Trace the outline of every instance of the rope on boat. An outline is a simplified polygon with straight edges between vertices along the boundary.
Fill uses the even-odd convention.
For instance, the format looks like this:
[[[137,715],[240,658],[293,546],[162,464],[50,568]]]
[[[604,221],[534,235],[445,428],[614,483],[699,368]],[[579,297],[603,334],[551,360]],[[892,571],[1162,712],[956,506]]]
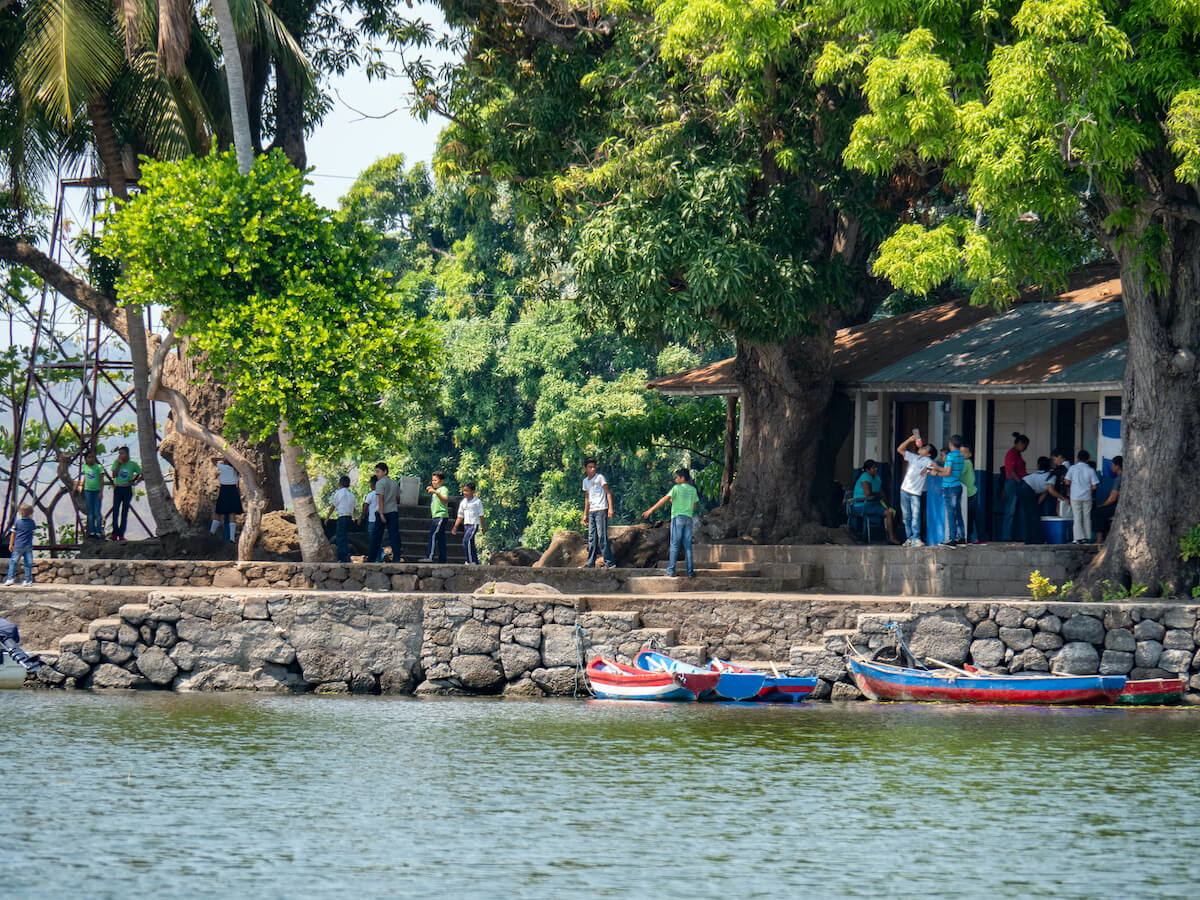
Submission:
[[[595,696],[586,677],[586,659],[588,643],[585,630],[576,620],[574,628],[574,635],[577,653],[577,662],[573,697],[577,699],[580,695],[581,685],[588,696]]]

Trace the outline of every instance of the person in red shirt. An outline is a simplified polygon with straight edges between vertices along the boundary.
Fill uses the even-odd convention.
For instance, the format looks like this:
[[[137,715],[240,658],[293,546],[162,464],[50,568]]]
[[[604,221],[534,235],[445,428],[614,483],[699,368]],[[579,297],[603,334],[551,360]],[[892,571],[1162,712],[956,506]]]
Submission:
[[[1010,541],[1014,540],[1013,527],[1023,487],[1027,488],[1023,479],[1028,474],[1022,454],[1029,446],[1029,437],[1013,431],[1014,444],[1006,454],[1004,462],[1004,476],[1005,509],[1001,530],[1001,541]]]

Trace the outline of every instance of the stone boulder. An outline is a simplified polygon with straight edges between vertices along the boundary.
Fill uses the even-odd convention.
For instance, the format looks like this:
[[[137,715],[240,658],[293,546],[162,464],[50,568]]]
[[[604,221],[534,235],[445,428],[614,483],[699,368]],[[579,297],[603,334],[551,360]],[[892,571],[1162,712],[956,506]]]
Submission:
[[[562,592],[552,585],[536,582],[525,584],[501,581],[484,583],[473,592],[473,596],[480,597],[497,594],[506,595],[561,596]]]
[[[1106,650],[1118,651],[1132,654],[1136,649],[1136,642],[1132,631],[1124,628],[1116,628],[1108,631],[1105,638],[1105,645]]]
[[[146,680],[140,676],[121,667],[110,663],[103,663],[96,668],[92,675],[91,684],[93,688],[108,689],[127,689],[137,687],[145,684]]]
[[[1167,649],[1162,652],[1157,663],[1157,667],[1179,675],[1186,675],[1191,664],[1192,654],[1189,650]]]
[[[569,666],[574,667],[579,661],[574,627],[567,625],[545,625],[542,629],[542,654],[544,665],[548,668],[560,666]]]
[[[78,655],[71,652],[62,652],[52,667],[65,676],[79,678],[89,673],[92,667]]]
[[[1135,666],[1143,668],[1157,667],[1159,659],[1163,651],[1163,645],[1157,640],[1140,640],[1136,642],[1135,653]]]
[[[499,691],[505,683],[504,674],[498,662],[490,656],[479,654],[466,654],[452,657],[450,667],[464,688],[479,693],[494,693]]]
[[[538,562],[542,556],[542,552],[535,549],[523,547],[518,547],[495,553],[489,558],[488,564],[498,566],[523,567],[532,566]]]
[[[545,693],[552,696],[570,696],[574,694],[577,688],[576,681],[577,669],[573,666],[558,666],[554,667],[534,669],[530,676],[533,681]],[[586,687],[581,682],[577,689],[586,696]]]
[[[975,665],[987,668],[998,666],[1003,662],[1005,655],[1005,644],[997,638],[984,638],[973,641],[970,646],[970,656]]]
[[[1081,675],[1086,674],[1096,674],[1099,668],[1100,656],[1096,649],[1090,642],[1072,641],[1065,644],[1060,650],[1053,654],[1051,661],[1051,671],[1061,674]]]
[[[532,566],[539,568],[554,567],[570,567],[581,566],[586,562],[587,550],[587,541],[586,536],[577,532],[564,530],[556,532],[549,546]]]
[[[1105,629],[1102,621],[1094,616],[1079,614],[1070,617],[1062,624],[1061,633],[1065,642],[1084,642],[1096,645],[1103,645],[1105,638]]]
[[[144,650],[138,658],[136,664],[137,668],[151,682],[158,685],[168,685],[173,681],[179,672],[179,668],[168,655],[166,651],[159,647],[151,647]]]
[[[1126,675],[1134,668],[1134,654],[1130,652],[1106,649],[1102,655],[1098,673],[1105,675],[1119,674]]]
[[[530,671],[541,666],[541,654],[538,650],[513,643],[506,643],[501,646],[499,656],[505,679],[510,682]]]
[[[1032,647],[1034,634],[1031,629],[1020,627],[1010,627],[1006,626],[999,629],[999,638],[1006,646],[1018,652]]]
[[[1137,641],[1150,641],[1161,642],[1166,632],[1166,628],[1158,622],[1152,619],[1144,619],[1135,625],[1134,630],[1134,636]]]
[[[971,644],[974,630],[971,624],[961,612],[944,610],[921,616],[915,620],[909,645],[915,656],[923,658],[931,657],[956,666],[966,661]]]
[[[453,645],[455,655],[490,655],[500,648],[500,625],[489,625],[475,619],[468,619],[455,633]]]

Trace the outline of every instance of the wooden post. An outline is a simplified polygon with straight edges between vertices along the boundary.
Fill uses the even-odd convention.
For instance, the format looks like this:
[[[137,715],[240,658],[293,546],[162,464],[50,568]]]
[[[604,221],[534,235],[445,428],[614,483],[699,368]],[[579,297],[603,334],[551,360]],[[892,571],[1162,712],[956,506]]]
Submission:
[[[721,486],[721,505],[727,505],[730,501],[739,427],[738,410],[737,412],[738,399],[737,395],[727,395],[726,400],[726,410],[724,440],[724,463]]]

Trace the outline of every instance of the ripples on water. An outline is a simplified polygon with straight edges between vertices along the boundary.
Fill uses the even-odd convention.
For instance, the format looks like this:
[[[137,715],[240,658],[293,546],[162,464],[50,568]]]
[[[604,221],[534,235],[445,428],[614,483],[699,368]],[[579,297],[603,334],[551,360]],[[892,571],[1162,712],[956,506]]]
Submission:
[[[718,706],[370,698],[0,693],[5,742],[0,761],[0,897],[289,896],[556,898],[569,896],[675,898],[911,897],[1192,898],[1200,891],[1200,793],[1195,772],[1200,743],[1200,710],[1055,710],[903,705]]]

